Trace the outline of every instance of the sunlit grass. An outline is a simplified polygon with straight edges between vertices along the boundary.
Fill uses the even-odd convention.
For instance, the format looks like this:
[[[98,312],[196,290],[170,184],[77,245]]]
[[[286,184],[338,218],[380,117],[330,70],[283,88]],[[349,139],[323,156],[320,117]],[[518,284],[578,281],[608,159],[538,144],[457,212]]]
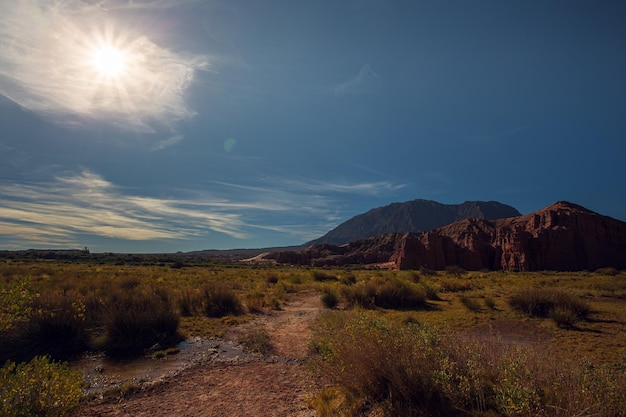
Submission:
[[[299,292],[317,291],[321,294],[339,295],[330,305],[342,309],[353,303],[346,295],[350,296],[369,286],[380,293],[382,304],[374,305],[379,313],[452,329],[459,328],[467,329],[497,326],[501,323],[514,323],[519,326],[535,328],[537,333],[557,342],[563,351],[616,361],[626,350],[626,273],[613,270],[564,273],[542,272],[532,273],[478,272],[394,271],[347,268],[311,269],[307,268],[208,263],[201,265],[186,261],[174,267],[174,262],[142,265],[139,257],[134,264],[115,264],[3,261],[0,265],[0,289],[3,293],[3,305],[0,311],[1,323],[25,323],[32,319],[32,307],[54,294],[63,294],[64,298],[76,296],[74,305],[84,308],[84,324],[90,332],[90,343],[103,341],[106,310],[106,301],[117,291],[144,291],[157,287],[163,288],[168,294],[179,320],[179,332],[187,336],[207,337],[224,334],[229,327],[253,319],[253,315],[280,308],[286,297]],[[550,318],[533,318],[514,310],[508,302],[518,291],[531,288],[561,289],[589,304],[590,310],[587,319],[576,323],[576,329],[561,328]],[[217,284],[224,285],[232,291],[241,304],[240,315],[228,313],[223,317],[213,318],[206,316],[205,288]],[[394,301],[394,292],[406,297],[406,290],[419,292],[419,308],[402,306]],[[29,292],[15,290],[17,284],[28,280]],[[389,289],[391,299],[382,292]]]

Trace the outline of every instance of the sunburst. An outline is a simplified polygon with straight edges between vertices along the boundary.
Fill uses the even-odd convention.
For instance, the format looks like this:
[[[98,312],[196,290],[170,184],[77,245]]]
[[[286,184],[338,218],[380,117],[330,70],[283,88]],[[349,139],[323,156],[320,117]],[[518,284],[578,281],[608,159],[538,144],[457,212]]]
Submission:
[[[106,78],[118,78],[123,76],[127,68],[127,52],[112,45],[103,45],[93,51],[92,62],[94,68],[100,75]]]

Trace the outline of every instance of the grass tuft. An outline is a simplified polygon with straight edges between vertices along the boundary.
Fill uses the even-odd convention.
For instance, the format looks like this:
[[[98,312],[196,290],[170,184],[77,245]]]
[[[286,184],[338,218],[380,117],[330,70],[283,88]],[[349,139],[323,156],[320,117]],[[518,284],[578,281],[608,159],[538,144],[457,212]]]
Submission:
[[[243,307],[236,293],[224,284],[212,283],[206,285],[204,288],[204,311],[206,316],[209,317],[217,318],[229,315],[238,315],[243,314]]]
[[[321,300],[323,304],[326,308],[333,309],[338,305],[339,301],[339,297],[336,291],[330,288],[326,288],[323,293]]]
[[[173,308],[166,292],[153,289],[143,290],[136,289],[135,291],[115,293],[107,305],[109,313],[104,322],[105,339],[102,347],[110,356],[119,357],[135,356],[142,353],[146,349],[158,343],[162,346],[172,345],[180,341],[181,337],[178,331],[180,318]]]
[[[588,303],[568,292],[556,289],[546,288],[528,288],[517,291],[509,300],[509,305],[514,309],[520,312],[527,314],[532,317],[553,318],[557,324],[573,324],[574,322],[586,319],[590,313],[591,309]]]
[[[372,309],[377,307],[389,309],[405,310],[422,309],[426,307],[427,294],[423,287],[395,277],[387,278],[375,277],[366,282],[348,287],[342,287],[341,292],[349,306],[358,306],[363,308]]]

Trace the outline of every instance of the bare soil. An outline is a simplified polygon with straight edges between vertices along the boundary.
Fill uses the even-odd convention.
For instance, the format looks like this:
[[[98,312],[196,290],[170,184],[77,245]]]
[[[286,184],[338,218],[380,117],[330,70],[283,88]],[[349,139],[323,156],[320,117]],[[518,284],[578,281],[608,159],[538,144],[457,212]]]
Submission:
[[[299,294],[288,300],[281,311],[274,311],[261,315],[251,322],[234,329],[231,333],[225,336],[224,344],[230,346],[237,337],[252,328],[264,327],[269,334],[274,351],[267,355],[253,355],[245,354],[233,356],[231,350],[224,349],[211,356],[211,360],[201,363],[159,383],[144,387],[138,392],[127,397],[89,406],[78,413],[83,416],[101,417],[118,416],[285,416],[303,417],[315,416],[315,411],[307,407],[305,398],[316,391],[317,382],[312,380],[305,368],[304,361],[307,355],[307,346],[311,336],[310,325],[322,307],[319,294]]]

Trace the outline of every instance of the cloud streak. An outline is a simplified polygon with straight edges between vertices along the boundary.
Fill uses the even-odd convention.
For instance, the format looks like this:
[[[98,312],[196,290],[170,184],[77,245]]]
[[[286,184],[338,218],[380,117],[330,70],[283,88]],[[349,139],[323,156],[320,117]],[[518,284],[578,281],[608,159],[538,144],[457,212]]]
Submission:
[[[343,96],[361,93],[367,90],[378,77],[378,74],[366,63],[355,76],[348,80],[335,86],[332,91],[337,96]]]
[[[321,235],[341,219],[341,195],[363,194],[370,195],[391,192],[403,186],[389,183],[370,183],[340,184],[274,179],[265,182],[265,186],[248,185],[214,182],[212,188],[219,196],[191,190],[182,198],[160,198],[136,195],[108,181],[98,174],[86,170],[76,175],[59,176],[47,183],[29,184],[0,183],[0,241],[7,242],[14,247],[35,246],[83,247],[85,236],[96,236],[128,241],[198,240],[213,232],[240,240],[251,239],[259,229],[295,237],[304,241]]]
[[[195,114],[185,102],[184,94],[194,77],[195,72],[207,67],[207,57],[172,51],[156,44],[133,28],[117,26],[109,9],[129,7],[135,2],[101,2],[95,5],[91,2],[76,0],[69,1],[47,0],[16,0],[0,4],[0,93],[25,108],[47,117],[57,123],[82,124],[93,122],[106,122],[131,131],[150,133],[172,130],[176,123]],[[127,59],[125,72],[115,79],[107,79],[95,71],[93,63],[93,52],[104,45],[111,45],[123,51]],[[165,2],[141,2],[132,7],[164,7]]]
[[[13,236],[29,241],[44,241],[48,240],[70,242],[76,240],[75,235],[88,234],[124,240],[141,241],[164,239],[188,239],[206,234],[210,231],[218,232],[241,240],[248,236],[244,229],[245,225],[240,214],[231,212],[209,201],[196,201],[180,199],[163,199],[130,195],[96,174],[84,170],[80,175],[56,178],[53,182],[38,185],[6,184],[0,186],[0,198],[4,201],[0,211],[0,234],[8,238]]]

